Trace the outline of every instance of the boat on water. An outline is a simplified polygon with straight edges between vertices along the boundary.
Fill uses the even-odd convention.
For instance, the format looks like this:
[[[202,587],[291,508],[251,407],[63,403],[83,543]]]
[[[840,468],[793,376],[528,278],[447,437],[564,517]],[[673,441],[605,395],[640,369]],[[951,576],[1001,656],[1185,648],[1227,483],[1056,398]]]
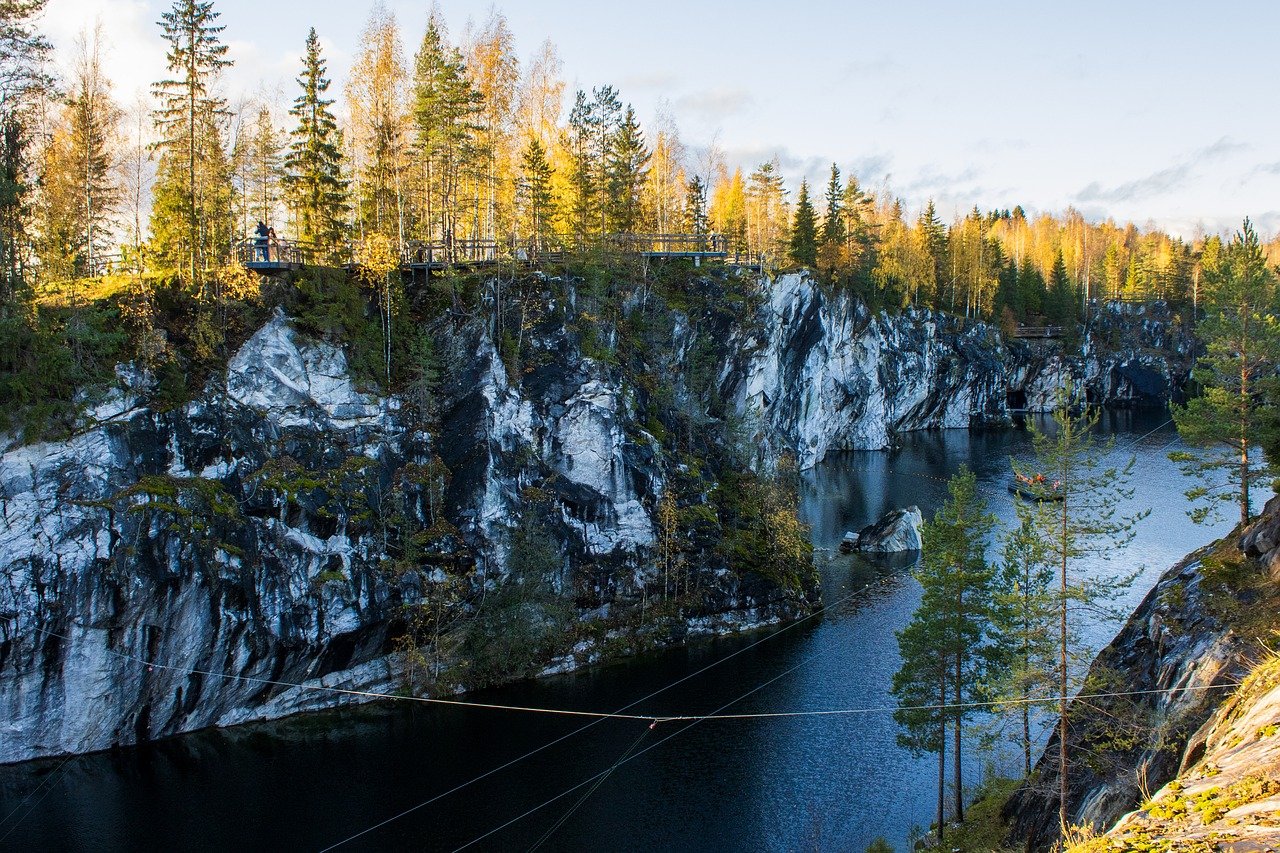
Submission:
[[[1060,481],[1054,480],[1049,480],[1042,473],[1030,476],[1015,473],[1013,481],[1009,485],[1009,491],[1019,497],[1027,500],[1044,501],[1063,501],[1063,494]]]

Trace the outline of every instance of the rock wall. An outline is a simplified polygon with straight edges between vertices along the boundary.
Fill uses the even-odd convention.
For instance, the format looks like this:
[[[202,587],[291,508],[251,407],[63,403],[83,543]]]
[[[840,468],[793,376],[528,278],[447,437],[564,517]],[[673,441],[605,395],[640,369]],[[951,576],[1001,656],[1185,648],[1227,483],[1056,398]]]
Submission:
[[[650,430],[661,414],[644,380],[585,354],[572,282],[548,282],[529,312],[548,319],[529,330],[517,382],[497,351],[493,313],[439,322],[438,343],[448,367],[439,396],[439,422],[429,435],[407,416],[409,401],[366,394],[351,378],[342,349],[306,338],[280,312],[251,337],[197,401],[165,413],[144,406],[150,376],[121,367],[119,387],[86,413],[84,429],[65,441],[13,448],[0,457],[0,762],[79,752],[355,701],[359,697],[279,686],[272,681],[382,693],[401,686],[407,664],[396,650],[403,608],[437,598],[451,578],[463,578],[467,589],[448,604],[451,620],[472,618],[474,598],[498,588],[511,572],[513,525],[527,515],[530,488],[546,501],[548,546],[560,562],[554,593],[587,623],[608,621],[642,605],[655,579],[655,514],[675,457]],[[739,315],[722,309],[713,322],[671,309],[665,351],[640,370],[674,380],[675,406],[689,402],[696,352],[712,353],[718,396],[747,426],[765,464],[790,451],[807,467],[835,448],[885,448],[901,430],[986,425],[1006,420],[1011,397],[1024,392],[1035,409],[1063,370],[1079,374],[1105,402],[1130,401],[1159,390],[1134,378],[1132,356],[1094,355],[1065,360],[1031,344],[1006,347],[992,328],[926,312],[874,316],[850,297],[827,297],[805,274],[754,283],[756,307]],[[700,601],[661,642],[789,619],[812,604],[813,590],[799,595],[754,575],[711,563],[698,566]],[[558,672],[599,658],[599,643],[583,640],[547,664]],[[423,532],[408,545],[390,545],[406,525]],[[685,448],[708,448],[707,437],[689,428]],[[1154,354],[1151,371],[1169,376]],[[1162,351],[1153,337],[1143,353]]]
[[[792,452],[801,467],[812,467],[830,451],[881,449],[892,445],[894,434],[920,429],[981,427],[1008,422],[1012,410],[1050,411],[1056,389],[1069,376],[1076,391],[1097,404],[1119,406],[1163,406],[1185,382],[1193,345],[1168,306],[1097,305],[1079,353],[1065,354],[1058,343],[1006,342],[993,326],[924,310],[908,310],[898,315],[872,314],[864,304],[844,293],[831,295],[806,274],[787,274],[770,283],[756,323],[739,332],[722,375],[724,393],[746,423],[764,461]]]
[[[1097,657],[1090,672],[1125,691],[1153,691],[1147,695],[1091,700],[1087,709],[1074,711],[1079,722],[1070,731],[1069,815],[1071,823],[1103,832],[1142,802],[1146,792],[1157,790],[1204,756],[1205,726],[1231,690],[1208,688],[1240,682],[1260,655],[1258,618],[1274,612],[1280,563],[1280,497],[1275,497],[1251,526],[1182,560],[1163,575],[1112,642]],[[1029,843],[1029,849],[1049,849],[1058,837],[1058,739],[1056,729],[1035,769],[1035,782],[1018,790],[1004,809],[1011,826],[1010,842]]]

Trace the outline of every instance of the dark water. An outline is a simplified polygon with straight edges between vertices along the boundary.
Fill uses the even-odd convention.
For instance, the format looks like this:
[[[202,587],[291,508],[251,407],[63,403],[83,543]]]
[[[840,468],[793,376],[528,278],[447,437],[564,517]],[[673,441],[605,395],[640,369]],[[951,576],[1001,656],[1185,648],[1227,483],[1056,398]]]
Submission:
[[[540,850],[861,850],[880,834],[903,850],[909,829],[930,819],[936,764],[897,748],[887,690],[897,663],[894,635],[918,603],[918,587],[900,569],[819,551],[827,602],[845,601],[818,618],[773,634],[715,640],[617,665],[487,692],[481,702],[611,711],[722,660],[635,708],[647,714],[707,713],[749,693],[727,709],[736,712],[853,708],[872,710],[848,716],[801,717],[662,724],[653,732],[639,721],[605,721],[343,845],[342,850],[455,850],[610,766],[635,743],[635,756],[574,809],[589,785],[474,843],[471,850],[527,850],[564,818]],[[309,717],[270,725],[196,734],[136,749],[0,770],[0,848],[31,850],[321,850],[584,726],[583,719],[407,704]],[[885,509],[915,503],[928,513],[945,498],[945,478],[963,463],[974,469],[994,511],[1005,520],[1013,514],[1007,487],[1008,457],[1027,453],[1027,434],[1012,430],[981,435],[952,431],[912,436],[895,452],[841,454],[807,476],[804,509],[818,549],[834,549],[844,531],[872,521]],[[1137,454],[1135,504],[1153,509],[1116,566],[1147,569],[1124,603],[1135,605],[1163,569],[1225,529],[1197,528],[1184,518],[1183,481],[1165,455],[1175,437],[1160,415],[1115,414],[1105,422],[1125,454]],[[985,765],[1009,760],[992,752],[967,756],[975,782]],[[1094,631],[1104,643],[1116,625]]]

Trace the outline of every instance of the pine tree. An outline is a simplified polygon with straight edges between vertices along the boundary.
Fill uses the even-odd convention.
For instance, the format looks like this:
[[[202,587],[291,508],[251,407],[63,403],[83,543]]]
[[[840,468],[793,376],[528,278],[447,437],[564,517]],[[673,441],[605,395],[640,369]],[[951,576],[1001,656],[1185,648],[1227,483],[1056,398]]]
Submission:
[[[176,0],[171,10],[162,14],[160,23],[164,40],[169,44],[167,55],[168,69],[174,76],[152,86],[159,105],[154,117],[161,139],[158,144],[161,151],[151,226],[161,258],[185,269],[193,286],[198,285],[211,260],[216,261],[230,222],[227,160],[220,127],[228,113],[225,100],[212,93],[220,71],[232,64],[225,56],[229,48],[219,40],[224,27],[215,23],[220,14],[213,9],[211,0]]]
[[[613,233],[629,234],[634,232],[640,222],[642,197],[650,156],[633,108],[628,104],[623,118],[610,142],[606,163],[606,181],[608,185],[609,227]]]
[[[1280,425],[1269,413],[1269,399],[1277,393],[1276,367],[1280,360],[1280,323],[1277,319],[1277,280],[1275,271],[1269,267],[1252,224],[1248,219],[1223,252],[1215,268],[1206,272],[1205,316],[1196,328],[1206,350],[1192,374],[1202,392],[1185,405],[1171,408],[1180,435],[1191,444],[1213,449],[1208,455],[1179,452],[1171,454],[1186,474],[1215,484],[1191,488],[1186,497],[1200,504],[1189,513],[1197,523],[1216,516],[1219,503],[1237,501],[1241,525],[1252,517],[1251,488],[1267,466],[1259,446],[1280,450]]]
[[[1113,448],[1114,440],[1100,444],[1092,434],[1100,418],[1097,410],[1079,404],[1065,384],[1057,390],[1053,415],[1055,430],[1051,435],[1030,425],[1035,453],[1034,468],[1014,464],[1015,475],[1024,478],[1043,477],[1052,488],[1056,502],[1046,503],[1030,515],[1036,536],[1046,544],[1047,555],[1057,571],[1056,622],[1057,661],[1053,671],[1059,715],[1056,737],[1060,829],[1064,835],[1069,825],[1068,799],[1070,767],[1068,746],[1071,723],[1067,706],[1080,681],[1081,670],[1094,653],[1079,640],[1079,618],[1086,613],[1115,615],[1110,606],[1137,575],[1077,575],[1077,560],[1087,557],[1106,560],[1132,538],[1134,525],[1149,513],[1144,511],[1126,515],[1117,511],[1121,502],[1131,499],[1134,491],[1126,485],[1134,464],[1132,456],[1124,467],[1108,467],[1105,457]]]
[[[1010,702],[1006,709],[1017,716],[1020,722],[1019,743],[1023,755],[1024,775],[1029,777],[1032,771],[1032,751],[1036,741],[1032,731],[1032,701],[1054,695],[1053,674],[1057,649],[1055,571],[1045,540],[1039,532],[1033,514],[1052,509],[1045,505],[1038,506],[1018,500],[1015,504],[1018,524],[1003,534],[1002,559],[998,570],[996,624],[998,664],[994,669],[1000,676],[991,683],[994,694]],[[1042,520],[1039,528],[1048,527],[1048,520]]]
[[[909,749],[939,753],[939,832],[941,838],[945,783],[945,727],[952,726],[954,813],[957,820],[963,820],[962,736],[966,705],[975,701],[981,681],[995,614],[992,567],[986,563],[985,550],[995,520],[978,492],[975,476],[964,468],[948,482],[949,498],[922,530],[922,559],[914,574],[922,587],[922,600],[907,628],[898,635],[903,664],[893,681],[893,691],[901,704],[894,717],[907,732],[898,739]]]
[[[284,184],[286,201],[295,218],[298,239],[315,247],[322,257],[332,258],[341,252],[348,211],[348,184],[343,175],[342,135],[331,109],[334,100],[326,97],[330,84],[316,31],[313,27],[308,34],[302,74],[296,79],[302,91],[295,99],[290,111],[296,122],[284,161]]]
[[[802,180],[795,210],[789,246],[790,257],[793,263],[799,266],[816,266],[817,244],[817,231],[816,214],[809,196],[807,181]]]
[[[946,627],[940,614],[925,608],[922,603],[907,626],[896,634],[902,665],[893,677],[891,692],[897,699],[899,707],[892,715],[900,728],[897,738],[898,744],[916,756],[935,752],[938,757],[936,821],[939,843],[945,839],[947,710],[952,660],[940,643]]]
[[[779,165],[775,159],[759,165],[749,178],[746,192],[748,228],[747,241],[748,251],[754,255],[759,255],[774,263],[784,256],[786,249],[785,241],[789,230],[786,218],[785,188]]]
[[[45,149],[41,180],[39,255],[46,278],[56,280],[101,273],[98,258],[109,244],[114,220],[123,196],[118,177],[120,110],[112,98],[110,83],[104,75],[100,46],[100,32],[96,29],[92,35],[82,34],[78,41],[78,55],[72,78],[72,89],[54,135]]]
[[[855,284],[863,286],[869,283],[870,274],[875,265],[878,242],[878,225],[874,220],[874,200],[862,190],[856,177],[850,174],[844,190],[841,207],[846,237],[846,257],[854,275]]]
[[[622,104],[615,89],[611,85],[593,89],[591,101],[581,89],[576,94],[574,106],[570,112],[565,145],[570,155],[571,219],[574,228],[581,236],[593,232],[603,235],[607,232],[610,209],[609,196],[610,190],[607,161],[623,120]]]

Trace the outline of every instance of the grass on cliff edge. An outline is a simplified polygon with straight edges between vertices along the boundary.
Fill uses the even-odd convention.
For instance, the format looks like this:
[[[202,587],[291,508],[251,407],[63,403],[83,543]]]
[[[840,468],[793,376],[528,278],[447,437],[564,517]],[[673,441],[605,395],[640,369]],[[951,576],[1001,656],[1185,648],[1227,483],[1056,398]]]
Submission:
[[[973,853],[1015,853],[1016,849],[1003,846],[1009,830],[1001,815],[1004,805],[1021,784],[1020,779],[998,778],[984,784],[978,792],[974,801],[966,810],[964,822],[948,825],[944,843],[920,848],[920,850]]]

